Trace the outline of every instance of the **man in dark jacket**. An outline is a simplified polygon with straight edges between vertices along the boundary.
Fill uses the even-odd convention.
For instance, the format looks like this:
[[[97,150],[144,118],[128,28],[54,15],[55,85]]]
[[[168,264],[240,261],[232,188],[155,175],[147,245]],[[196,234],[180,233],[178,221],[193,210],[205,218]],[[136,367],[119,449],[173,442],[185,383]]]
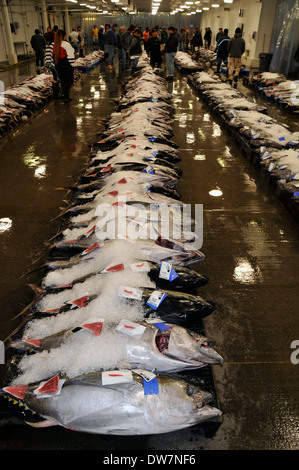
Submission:
[[[198,27],[194,28],[194,32],[191,38],[190,43],[193,48],[193,52],[194,52],[198,51],[199,47],[201,47],[203,46],[203,42],[201,33],[199,29]]]
[[[229,40],[228,45],[228,76],[230,84],[234,79],[236,87],[240,71],[241,65],[242,65],[241,58],[245,50],[245,41],[242,37],[241,28],[236,28],[234,37]]]
[[[34,51],[35,51],[36,59],[36,63],[37,71],[39,71],[40,67],[44,67],[44,53],[46,46],[46,41],[43,35],[41,35],[39,29],[35,29],[35,33],[31,38],[31,45]]]
[[[140,57],[142,53],[141,40],[141,32],[139,29],[135,29],[134,32],[130,46],[129,51],[129,53],[131,61],[131,66],[132,72],[136,71],[137,65]]]
[[[217,52],[217,57],[216,61],[217,65],[217,73],[219,73],[222,62],[224,63],[227,68],[228,60],[228,45],[230,38],[228,35],[228,29],[225,29],[216,46],[215,52]]]
[[[130,59],[129,54],[129,49],[132,41],[133,33],[134,28],[131,26],[121,35],[120,40],[120,41],[122,52],[122,66],[124,67],[128,67]]]
[[[113,24],[113,26],[108,30],[107,35],[107,44],[108,60],[108,64],[109,70],[112,70],[114,63],[114,57],[115,49],[117,46],[117,41],[116,34],[117,24]]]
[[[153,30],[151,35],[148,41],[147,48],[150,58],[150,64],[154,69],[157,65],[157,67],[161,68],[162,61],[161,48],[161,42],[159,38],[158,32],[157,30]]]
[[[168,76],[167,75],[167,80],[172,80],[174,76],[174,59],[177,52],[178,46],[178,36],[177,36],[175,28],[171,25],[168,29],[169,35],[165,45],[165,54],[166,64]]]

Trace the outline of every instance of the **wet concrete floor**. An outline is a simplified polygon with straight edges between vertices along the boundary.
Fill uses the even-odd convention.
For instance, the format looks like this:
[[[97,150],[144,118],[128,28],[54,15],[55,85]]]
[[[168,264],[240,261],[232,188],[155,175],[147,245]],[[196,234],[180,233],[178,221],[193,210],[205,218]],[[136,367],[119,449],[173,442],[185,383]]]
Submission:
[[[4,450],[40,449],[75,450],[146,450],[190,451],[199,450],[299,450],[298,401],[299,364],[291,363],[291,343],[298,338],[298,226],[255,167],[243,155],[240,149],[225,132],[207,107],[193,93],[185,77],[177,73],[174,82],[168,84],[175,106],[174,141],[180,145],[181,165],[184,172],[178,186],[183,201],[189,205],[203,204],[203,251],[207,257],[196,269],[210,278],[209,283],[198,292],[203,297],[216,303],[216,311],[204,321],[207,336],[215,341],[215,347],[224,358],[224,364],[213,369],[219,405],[223,413],[223,421],[216,434],[209,438],[191,428],[186,430],[163,435],[140,437],[105,437],[72,432],[61,428],[34,429],[26,426],[13,429],[7,440],[0,441],[0,448]],[[47,255],[46,241],[58,231],[59,221],[54,219],[65,204],[66,191],[55,188],[70,185],[88,161],[88,142],[92,142],[101,127],[101,118],[110,116],[115,106],[113,99],[119,95],[122,76],[117,72],[109,72],[103,64],[84,76],[72,90],[72,104],[51,102],[11,136],[0,142],[1,166],[1,209],[0,242],[2,269],[0,292],[1,337],[5,338],[19,323],[12,318],[34,298],[27,284],[40,281],[40,271],[20,279],[21,274],[42,264]]]

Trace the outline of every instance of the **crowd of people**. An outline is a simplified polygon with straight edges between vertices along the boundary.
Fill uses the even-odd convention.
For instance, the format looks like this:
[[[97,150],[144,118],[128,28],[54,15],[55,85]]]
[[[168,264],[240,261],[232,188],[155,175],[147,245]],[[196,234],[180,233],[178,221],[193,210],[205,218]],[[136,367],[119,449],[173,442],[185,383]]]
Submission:
[[[131,67],[134,72],[137,68],[139,59],[143,53],[142,43],[153,68],[161,68],[163,54],[165,58],[167,74],[167,80],[172,80],[174,76],[174,62],[177,51],[190,51],[195,54],[201,47],[210,48],[211,44],[212,32],[210,28],[205,28],[205,33],[203,39],[200,29],[195,26],[192,34],[188,27],[182,28],[178,31],[173,25],[167,28],[156,26],[151,28],[147,27],[142,31],[140,25],[131,25],[127,29],[123,26],[119,27],[116,23],[98,27],[94,25],[91,31],[91,37],[93,46],[103,50],[107,59],[109,71],[113,69],[116,54],[118,54],[121,67],[127,68]],[[73,28],[68,37],[65,31],[54,26],[53,31],[49,26],[44,36],[37,29],[31,39],[31,43],[36,55],[36,66],[39,72],[46,66],[53,75],[53,93],[55,98],[58,92],[58,82],[61,82],[63,100],[67,102],[71,100],[69,93],[74,80],[74,70],[72,65],[76,57],[84,55],[85,35],[80,26]],[[217,66],[217,73],[219,73],[222,62],[228,69],[228,79],[230,83],[238,81],[241,65],[241,58],[245,50],[245,42],[243,38],[241,29],[237,28],[232,39],[228,35],[228,29],[219,28],[216,38]]]

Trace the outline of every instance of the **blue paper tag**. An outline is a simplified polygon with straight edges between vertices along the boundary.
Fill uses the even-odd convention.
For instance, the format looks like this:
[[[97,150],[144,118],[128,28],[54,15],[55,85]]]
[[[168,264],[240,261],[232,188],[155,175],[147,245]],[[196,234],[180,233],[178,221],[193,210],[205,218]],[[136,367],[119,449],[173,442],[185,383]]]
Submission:
[[[156,137],[152,137],[150,138],[149,139],[150,142],[155,142],[156,141]]]
[[[280,136],[279,141],[285,141],[286,140],[285,137],[281,137]]]
[[[148,381],[143,378],[144,394],[145,395],[158,395],[159,393],[159,386],[157,377],[156,377],[149,381]]]
[[[161,322],[156,322],[158,323],[153,323],[160,331],[164,331],[169,329],[169,328],[165,323]]]
[[[293,196],[298,197],[299,196],[299,192],[295,192],[294,191]]]
[[[157,152],[152,152],[151,155],[155,157],[157,156]]]

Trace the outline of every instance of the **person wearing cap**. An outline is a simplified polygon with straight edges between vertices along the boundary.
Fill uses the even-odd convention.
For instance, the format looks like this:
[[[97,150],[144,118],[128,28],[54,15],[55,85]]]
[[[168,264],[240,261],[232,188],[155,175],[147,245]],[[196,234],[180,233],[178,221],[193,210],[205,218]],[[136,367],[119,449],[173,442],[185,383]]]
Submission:
[[[115,49],[117,46],[117,41],[116,34],[117,24],[113,24],[111,28],[108,30],[107,35],[107,43],[108,63],[108,67],[111,71],[114,65],[114,57]]]
[[[122,52],[122,66],[128,68],[130,59],[129,55],[129,51],[133,36],[133,32],[134,28],[132,25],[120,36],[120,41]]]
[[[166,42],[164,52],[165,50],[165,56],[167,72],[168,75],[166,79],[168,80],[172,80],[174,76],[174,62],[175,56],[177,52],[178,46],[178,36],[177,36],[175,28],[171,25],[168,29],[169,36]]]
[[[131,66],[132,72],[136,71],[137,65],[140,57],[142,53],[141,40],[141,32],[137,27],[134,31],[131,43],[129,49],[129,53],[131,61]]]
[[[246,47],[245,41],[242,37],[242,33],[240,28],[236,28],[234,36],[229,40],[228,45],[228,78],[230,85],[234,81],[236,86],[238,79],[240,71],[241,65],[242,65],[241,58],[245,51],[245,45]]]

